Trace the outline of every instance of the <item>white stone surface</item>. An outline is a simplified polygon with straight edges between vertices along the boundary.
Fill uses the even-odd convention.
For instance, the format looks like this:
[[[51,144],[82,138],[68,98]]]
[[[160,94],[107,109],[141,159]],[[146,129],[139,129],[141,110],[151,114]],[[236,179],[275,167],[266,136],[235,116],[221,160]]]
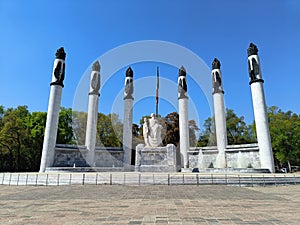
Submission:
[[[57,132],[59,117],[60,108],[62,92],[62,87],[58,85],[52,85],[50,88],[50,94],[48,108],[48,109],[45,132],[43,146],[41,161],[40,168],[40,172],[45,172],[46,167],[50,167],[53,165],[54,159],[56,140],[57,136]]]
[[[123,131],[123,139],[124,159],[124,166],[129,165],[131,165],[132,151],[132,123],[133,99],[124,99],[124,112]]]
[[[255,82],[251,84],[252,100],[255,120],[257,137],[259,149],[261,164],[261,168],[265,169],[269,169],[271,172],[275,172],[271,141],[269,130],[267,111],[266,106],[264,93],[263,84],[262,82]]]
[[[91,73],[90,82],[89,101],[88,104],[88,108],[87,123],[86,130],[85,147],[86,145],[88,151],[86,155],[86,162],[91,166],[95,166],[95,153],[96,139],[97,131],[98,109],[99,100],[100,78],[100,71],[94,71],[94,69]]]
[[[55,59],[54,62],[52,74],[52,78],[51,82],[54,82],[58,79],[54,76],[55,68],[56,68],[58,63],[60,62],[63,64],[61,65],[65,64],[65,60],[59,59]],[[64,69],[64,68],[65,67],[61,66],[60,71],[60,73],[62,73]]]
[[[256,75],[256,79],[262,79],[262,75],[261,71],[260,62],[258,55],[252,55],[248,57],[249,65],[250,65],[250,69],[252,70],[254,69],[252,63],[252,59],[255,59],[257,63],[259,66],[259,74]]]
[[[189,137],[188,118],[188,98],[180,98],[179,100],[178,98],[179,110],[179,125],[180,141],[180,145],[181,163],[183,168],[188,168],[189,166],[188,154],[189,146]]]
[[[163,128],[158,122],[153,113],[152,112],[150,119],[145,118],[144,121],[143,128],[143,132],[145,144],[147,146],[153,147],[157,147],[162,146],[162,143],[161,132]]]
[[[98,108],[99,96],[95,94],[90,94],[89,97],[88,110],[87,121],[86,132],[85,145],[87,148],[88,152],[86,156],[86,160],[87,162],[90,166],[94,166],[95,156],[96,137],[97,131]]]
[[[227,146],[227,141],[226,120],[225,112],[224,99],[224,94],[222,93],[216,93],[213,95],[214,105],[214,113],[215,119],[216,133],[217,143],[219,154],[217,158],[216,166],[219,168],[226,168],[225,150]]]
[[[135,171],[138,172],[177,172],[176,149],[175,145],[171,144],[166,145],[168,146],[162,147],[148,147],[143,144],[139,144],[136,148]]]

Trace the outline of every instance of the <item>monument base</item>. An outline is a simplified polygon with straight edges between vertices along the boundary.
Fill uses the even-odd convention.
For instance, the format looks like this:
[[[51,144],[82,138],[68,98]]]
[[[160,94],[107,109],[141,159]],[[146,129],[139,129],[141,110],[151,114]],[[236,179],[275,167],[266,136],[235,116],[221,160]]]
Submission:
[[[176,158],[176,148],[173,144],[169,144],[165,147],[147,147],[146,148],[144,144],[139,144],[136,148],[135,172],[175,172],[179,171],[180,167],[178,169]]]
[[[183,168],[182,167],[181,172],[188,173],[196,172],[197,173],[211,173],[209,174],[216,173],[232,174],[243,173],[270,173],[270,170],[268,169],[264,169],[246,168],[207,168],[203,169],[195,168]]]

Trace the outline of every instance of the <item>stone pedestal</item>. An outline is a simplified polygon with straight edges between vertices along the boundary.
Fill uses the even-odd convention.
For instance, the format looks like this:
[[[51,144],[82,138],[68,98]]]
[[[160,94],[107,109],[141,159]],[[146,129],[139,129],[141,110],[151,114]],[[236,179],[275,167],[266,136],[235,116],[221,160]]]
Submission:
[[[123,142],[124,158],[123,162],[125,167],[129,167],[131,166],[132,154],[132,125],[133,105],[133,100],[134,102],[133,93],[133,89],[134,91],[133,84],[133,71],[130,66],[126,71],[125,83],[124,92],[124,110],[123,131]]]
[[[212,79],[213,89],[214,111],[214,115],[216,131],[217,146],[218,150],[218,155],[216,159],[216,167],[219,168],[226,168],[226,159],[225,150],[227,146],[227,141],[226,118],[225,111],[224,98],[224,94],[222,80],[222,75],[220,67],[221,67],[220,61],[216,58],[215,58],[212,64]]]
[[[182,98],[178,100],[179,108],[179,127],[180,137],[180,141],[179,146],[180,144],[181,165],[184,168],[188,168],[189,166],[188,151],[190,146],[189,145],[189,137],[188,118],[188,98]]]
[[[136,154],[135,171],[138,172],[177,172],[179,169],[177,165],[176,156],[176,148],[173,144],[169,144],[165,147],[147,147],[146,148],[144,144],[139,144],[136,148]]]
[[[52,85],[50,91],[49,103],[48,108],[46,123],[43,145],[43,147],[40,168],[40,172],[45,172],[46,167],[50,167],[53,165],[54,159],[56,140],[57,136],[57,132],[59,117],[60,108],[62,92],[62,87],[58,85]]]
[[[63,47],[62,47],[57,50],[53,68],[52,76],[49,101],[48,108],[46,123],[42,152],[40,168],[40,172],[45,172],[46,167],[50,167],[53,165],[55,152],[55,146],[56,142],[58,125],[60,108],[62,93],[62,89],[64,86],[63,82],[65,75],[65,60],[66,54]]]
[[[94,166],[94,160],[96,141],[97,128],[98,110],[98,95],[89,95],[89,104],[88,109],[87,124],[86,133],[85,146],[87,147],[88,151],[86,158],[87,163],[91,166]]]
[[[98,112],[98,108],[100,84],[100,64],[97,60],[93,65],[91,74],[90,85],[89,99],[88,108],[87,123],[86,132],[85,147],[86,145],[88,151],[86,156],[86,160],[89,166],[95,166],[95,150],[96,142],[97,128]]]
[[[258,50],[256,46],[251,42],[247,51],[248,55],[248,69],[251,89],[253,106],[257,137],[259,149],[261,165],[261,169],[268,169],[272,172],[275,172],[273,155],[270,134],[269,130],[267,110],[265,98],[263,85],[264,81],[262,78],[259,56],[258,58]]]
[[[124,114],[123,133],[123,139],[124,159],[124,165],[131,165],[132,151],[132,115],[133,103],[133,99],[125,99],[124,102]]]
[[[258,144],[261,164],[261,168],[270,170],[270,172],[275,172],[271,141],[269,130],[267,111],[266,106],[263,88],[263,83],[261,82],[256,82],[251,84],[251,88],[253,103],[254,116],[255,120],[257,137]]]
[[[185,69],[182,65],[179,70],[178,77],[178,100],[179,122],[179,129],[180,141],[179,145],[180,145],[181,167],[184,168],[188,168],[189,166],[188,151],[190,146],[189,145],[189,137],[188,116],[188,101],[187,88],[186,75],[186,71]]]

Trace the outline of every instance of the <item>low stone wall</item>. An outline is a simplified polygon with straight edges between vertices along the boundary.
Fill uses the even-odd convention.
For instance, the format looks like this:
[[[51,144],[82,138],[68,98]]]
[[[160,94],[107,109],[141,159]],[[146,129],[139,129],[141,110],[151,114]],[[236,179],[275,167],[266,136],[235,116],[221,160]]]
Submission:
[[[86,162],[85,157],[87,153],[87,149],[86,146],[64,145],[56,145],[54,163],[53,167],[90,167]],[[95,154],[95,167],[123,167],[123,149],[116,147],[96,147]]]
[[[257,143],[253,144],[233,145],[228,146],[225,152],[226,153],[227,167],[230,168],[251,168],[260,169],[259,149]],[[55,154],[55,158],[53,167],[89,167],[85,160],[87,150],[85,146],[63,145],[56,145]],[[167,147],[163,147],[161,150],[145,153],[143,160],[143,168],[139,171],[163,171],[165,172],[178,171],[178,169],[171,169],[173,161],[174,160],[174,166],[181,164],[176,162],[176,158],[179,159],[179,155],[174,157],[170,155],[168,156],[171,152],[167,153]],[[189,156],[189,168],[198,168],[202,169],[207,168],[216,168],[216,159],[218,152],[216,145],[210,147],[194,148],[190,148],[188,152]],[[96,147],[95,154],[95,167],[104,167],[108,168],[123,167],[123,161],[124,153],[122,148],[112,147]],[[175,151],[176,153],[176,147],[174,145]]]
[[[254,168],[258,169],[261,168],[259,154],[259,149],[257,143],[252,144],[234,145],[229,145],[225,151],[227,164],[227,168]],[[189,153],[188,151],[189,157],[189,164],[191,168],[215,168],[216,162],[216,158],[218,153],[217,146],[208,146],[210,147],[194,148],[190,148]]]

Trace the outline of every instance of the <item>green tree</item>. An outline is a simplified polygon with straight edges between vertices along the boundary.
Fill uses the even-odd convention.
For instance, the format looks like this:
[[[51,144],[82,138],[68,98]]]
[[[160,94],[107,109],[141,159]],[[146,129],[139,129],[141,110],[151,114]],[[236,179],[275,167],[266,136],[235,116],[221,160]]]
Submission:
[[[227,109],[226,116],[227,137],[229,145],[234,144],[241,144],[252,143],[256,141],[255,137],[253,134],[251,126],[248,126],[244,121],[244,116],[238,117],[232,109]],[[216,134],[215,127],[214,118],[209,117],[209,118],[205,120],[204,127],[204,131],[201,132],[199,140],[197,146],[201,147],[202,146],[210,146],[215,145],[217,144],[216,139]]]
[[[273,106],[268,108],[268,113],[270,133],[271,138],[272,142],[272,146],[275,160],[279,162],[280,166],[287,166],[291,172],[291,164],[300,164],[300,115],[295,114],[290,111],[285,112],[281,111],[277,106]]]
[[[188,121],[189,127],[189,140],[190,146],[196,146],[197,144],[197,135],[196,137],[197,134],[195,133],[200,131],[200,130],[195,121],[194,120],[190,120]]]
[[[251,127],[247,125],[244,121],[244,117],[243,116],[239,117],[236,115],[232,109],[227,109],[226,121],[228,144],[241,144],[252,143],[256,141],[254,137],[253,136]]]
[[[20,106],[15,109],[9,108],[5,111],[2,120],[3,126],[0,132],[1,162],[2,170],[13,171],[21,171],[24,169],[28,168],[27,152],[27,148],[26,143],[28,143],[29,130],[26,126],[26,122],[27,118],[30,114],[26,106]]]
[[[28,127],[29,131],[28,143],[26,143],[26,144],[28,151],[28,159],[30,167],[28,167],[29,172],[30,171],[37,171],[39,170],[41,155],[45,130],[45,128],[47,113],[43,112],[34,112],[26,118],[26,126]]]
[[[206,119],[203,126],[204,126],[204,130],[201,131],[199,137],[197,144],[197,147],[214,146],[216,145],[216,138],[215,131],[214,120],[210,117]]]
[[[164,145],[169,144],[173,144],[176,146],[177,146],[180,140],[179,129],[179,115],[177,112],[174,112],[170,113],[164,117],[166,132],[165,139],[164,137],[163,143]]]
[[[117,114],[111,114],[105,115],[101,113],[98,113],[98,117],[97,130],[98,133],[97,146],[114,147],[121,147],[122,145],[122,128],[123,126]]]
[[[57,139],[56,143],[61,144],[75,144],[75,140],[73,132],[72,123],[72,110],[71,108],[67,108],[61,107],[59,115],[59,119],[57,135]]]
[[[73,111],[72,114],[72,125],[74,136],[75,143],[78,145],[84,145],[85,143],[86,128],[87,120],[87,113],[85,112]]]

